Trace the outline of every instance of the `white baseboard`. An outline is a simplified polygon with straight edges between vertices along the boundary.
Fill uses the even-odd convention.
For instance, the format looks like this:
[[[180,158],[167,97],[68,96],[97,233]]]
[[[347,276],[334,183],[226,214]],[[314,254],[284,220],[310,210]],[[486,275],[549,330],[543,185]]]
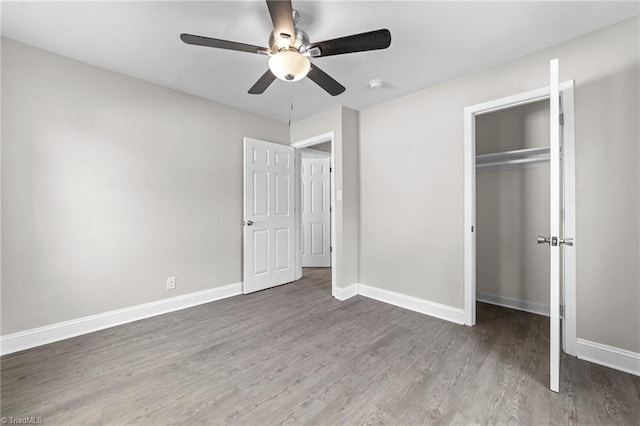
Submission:
[[[640,376],[640,353],[630,351],[598,343],[578,338],[576,342],[576,354],[578,358],[638,376]]]
[[[4,355],[58,341],[123,324],[151,317],[242,294],[242,282],[165,299],[85,317],[6,335],[0,337],[0,354]]]
[[[357,293],[363,296],[376,300],[424,314],[459,324],[464,324],[464,310],[411,296],[363,284],[357,284]]]
[[[349,286],[344,288],[336,287],[334,297],[339,300],[342,301],[346,300],[358,294],[358,284],[353,284]]]
[[[500,306],[532,313],[547,316],[551,315],[549,305],[544,305],[506,297],[481,293],[477,293],[476,296],[477,301],[483,302]]]

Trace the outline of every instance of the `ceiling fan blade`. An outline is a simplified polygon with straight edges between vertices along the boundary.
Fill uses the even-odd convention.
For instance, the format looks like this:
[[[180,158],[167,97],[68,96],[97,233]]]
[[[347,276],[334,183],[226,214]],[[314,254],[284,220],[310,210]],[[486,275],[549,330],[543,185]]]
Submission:
[[[202,46],[238,51],[263,54],[268,52],[268,49],[258,46],[242,43],[225,40],[211,38],[202,36],[187,34],[181,34],[180,37],[183,42],[188,44]]]
[[[323,89],[331,95],[336,96],[342,93],[347,89],[330,76],[327,74],[314,64],[312,64],[309,72],[306,76],[317,84]]]
[[[310,44],[307,50],[316,48],[321,51],[317,54],[311,54],[315,57],[321,57],[373,50],[384,49],[389,47],[391,43],[391,35],[389,29],[382,29],[348,36]]]
[[[249,90],[248,93],[251,94],[262,94],[273,82],[276,78],[270,70],[268,69]]]
[[[280,35],[284,35],[285,38],[288,37],[290,41],[290,46],[295,40],[295,31],[294,26],[292,5],[290,0],[266,0],[267,4],[274,28],[274,33],[276,36]]]

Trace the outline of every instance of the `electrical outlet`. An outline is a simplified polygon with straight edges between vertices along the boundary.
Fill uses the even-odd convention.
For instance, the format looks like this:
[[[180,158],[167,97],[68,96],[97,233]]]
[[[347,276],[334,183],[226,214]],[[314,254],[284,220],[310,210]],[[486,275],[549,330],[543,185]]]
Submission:
[[[176,288],[176,277],[174,276],[172,277],[168,277],[166,283],[166,288],[167,290],[171,290]]]

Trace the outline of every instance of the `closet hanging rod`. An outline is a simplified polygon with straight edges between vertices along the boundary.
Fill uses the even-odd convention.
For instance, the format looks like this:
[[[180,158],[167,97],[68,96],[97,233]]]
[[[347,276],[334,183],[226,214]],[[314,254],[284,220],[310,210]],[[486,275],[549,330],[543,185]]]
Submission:
[[[532,167],[539,167],[548,164],[549,158],[549,147],[542,147],[540,148],[533,148],[509,151],[480,155],[476,156],[476,168],[478,172],[487,172],[507,170],[513,170]]]

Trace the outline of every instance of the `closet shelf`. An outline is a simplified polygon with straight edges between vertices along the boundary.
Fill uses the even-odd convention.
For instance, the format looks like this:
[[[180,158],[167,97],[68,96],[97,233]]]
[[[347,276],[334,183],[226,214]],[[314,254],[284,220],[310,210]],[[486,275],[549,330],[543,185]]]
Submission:
[[[532,148],[480,155],[476,155],[476,170],[478,173],[499,171],[523,169],[523,168],[538,167],[547,165],[550,157],[550,147],[542,147],[540,148]]]

